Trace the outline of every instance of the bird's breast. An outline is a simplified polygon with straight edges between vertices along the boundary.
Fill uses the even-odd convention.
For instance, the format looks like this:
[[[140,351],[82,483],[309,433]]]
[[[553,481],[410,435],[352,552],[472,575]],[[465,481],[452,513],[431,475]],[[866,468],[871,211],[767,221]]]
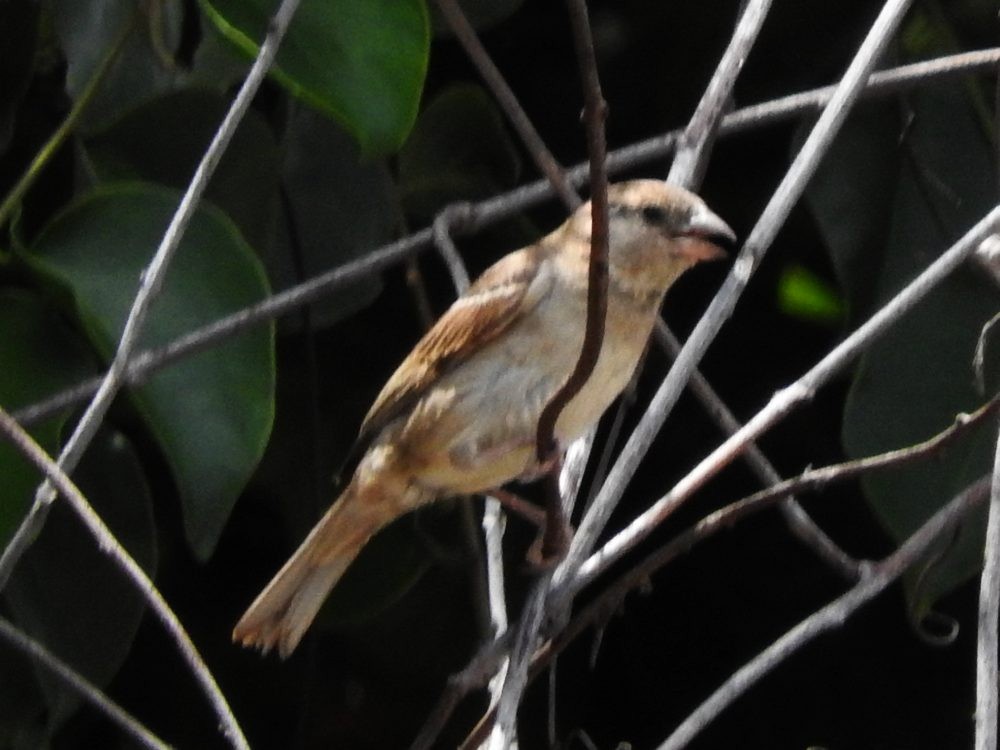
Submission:
[[[494,340],[438,380],[397,427],[395,440],[402,452],[411,457],[415,479],[422,484],[452,493],[484,491],[535,471],[535,439],[541,412],[575,367],[582,346],[587,311],[585,293],[552,294],[514,324],[510,332]],[[588,430],[600,417],[627,384],[644,349],[657,306],[625,307],[610,298],[603,345],[595,369],[584,386],[562,411],[555,429],[557,441],[564,447]]]

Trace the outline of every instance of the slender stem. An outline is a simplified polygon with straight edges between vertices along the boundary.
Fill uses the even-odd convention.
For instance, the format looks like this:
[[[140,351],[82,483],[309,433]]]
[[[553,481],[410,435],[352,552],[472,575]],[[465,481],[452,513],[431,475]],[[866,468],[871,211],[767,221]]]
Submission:
[[[225,735],[233,747],[248,750],[249,746],[224,696],[180,621],[145,572],[117,539],[65,472],[6,411],[0,408],[0,433],[9,438],[16,448],[37,467],[66,500],[97,542],[99,549],[110,557],[141,594],[171,636],[185,661],[211,703]]]
[[[118,56],[132,31],[139,16],[138,8],[127,20],[109,48],[99,62],[62,123],[49,138],[32,160],[28,167],[0,205],[0,229],[9,220],[27,192],[76,128]]]
[[[143,747],[159,750],[167,750],[170,746],[158,737],[128,712],[107,696],[95,685],[63,661],[53,654],[40,643],[21,631],[6,619],[0,617],[0,638],[29,657],[47,671],[73,690],[82,698],[119,727],[136,742]]]
[[[1000,613],[1000,436],[998,436],[991,486],[989,512],[985,542],[984,565],[980,585],[977,649],[975,730],[975,750],[997,750],[998,714],[998,681],[1000,677],[998,666],[998,617]]]
[[[540,416],[536,438],[536,454],[540,463],[547,463],[559,450],[554,437],[555,427],[561,412],[586,383],[595,368],[603,344],[607,306],[608,278],[608,214],[606,148],[604,126],[607,109],[601,90],[588,14],[584,0],[567,0],[567,8],[583,87],[585,103],[584,109],[591,184],[591,241],[588,270],[587,311],[584,336],[579,357],[567,380],[544,407]],[[490,750],[503,750],[516,741],[516,719],[527,678],[528,667],[544,612],[550,572],[542,575],[529,596],[512,649],[497,709],[498,719],[489,742]],[[560,493],[558,473],[549,471],[549,504],[541,555],[550,556],[565,549],[564,533],[567,526]]]

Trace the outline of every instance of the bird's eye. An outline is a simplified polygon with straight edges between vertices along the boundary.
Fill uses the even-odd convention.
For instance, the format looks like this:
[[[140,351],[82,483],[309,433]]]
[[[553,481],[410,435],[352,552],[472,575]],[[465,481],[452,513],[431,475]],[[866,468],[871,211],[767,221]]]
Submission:
[[[650,224],[657,225],[663,225],[667,223],[669,217],[667,211],[663,207],[656,205],[648,205],[643,207],[641,211],[644,221]]]

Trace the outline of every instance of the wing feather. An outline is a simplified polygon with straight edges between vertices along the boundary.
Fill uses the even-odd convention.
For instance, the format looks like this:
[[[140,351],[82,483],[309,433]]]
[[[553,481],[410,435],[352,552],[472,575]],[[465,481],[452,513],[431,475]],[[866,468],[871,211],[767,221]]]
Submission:
[[[359,443],[365,443],[390,422],[409,409],[440,377],[506,331],[518,318],[533,307],[542,296],[551,280],[540,273],[543,250],[540,246],[532,246],[505,257],[485,271],[420,340],[385,385],[364,420],[359,435]]]

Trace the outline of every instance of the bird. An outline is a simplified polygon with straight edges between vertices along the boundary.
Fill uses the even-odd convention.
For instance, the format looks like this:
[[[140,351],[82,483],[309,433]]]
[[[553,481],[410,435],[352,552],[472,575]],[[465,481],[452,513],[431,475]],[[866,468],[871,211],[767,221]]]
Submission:
[[[562,225],[532,244],[504,256],[485,271],[428,330],[388,380],[365,417],[357,438],[363,452],[348,485],[236,624],[232,635],[234,642],[287,658],[299,643],[329,593],[370,538],[394,519],[430,502],[452,496],[481,494],[515,480],[531,481],[547,468],[536,457],[536,432],[541,411],[574,369],[580,354],[586,322],[592,209],[589,201],[575,210]],[[553,436],[563,449],[593,426],[626,386],[641,359],[665,293],[680,275],[699,262],[725,257],[724,247],[736,241],[734,232],[697,194],[658,179],[636,179],[608,185],[608,293],[603,344],[591,376],[558,416]]]

